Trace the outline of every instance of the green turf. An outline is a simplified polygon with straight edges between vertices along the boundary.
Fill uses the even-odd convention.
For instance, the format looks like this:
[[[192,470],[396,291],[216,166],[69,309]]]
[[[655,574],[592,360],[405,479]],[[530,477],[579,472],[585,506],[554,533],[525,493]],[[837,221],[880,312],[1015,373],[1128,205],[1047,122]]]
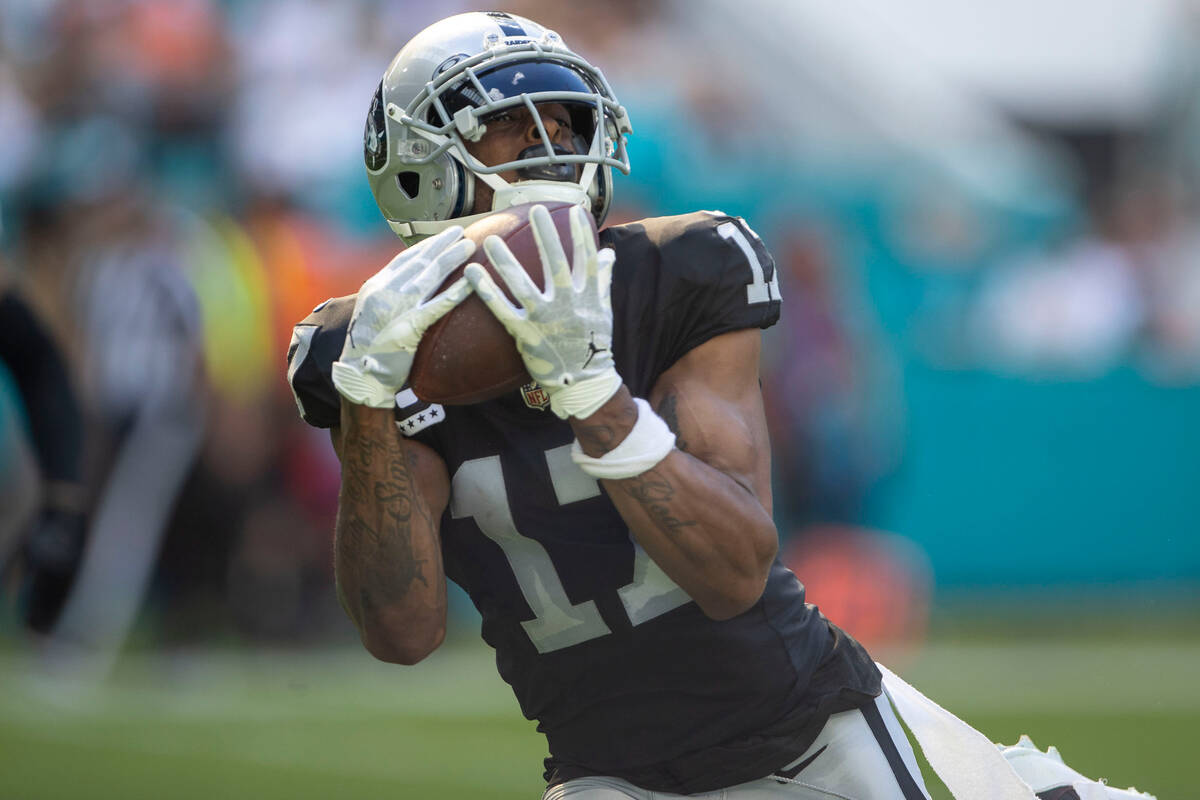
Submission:
[[[48,679],[44,666],[12,655],[0,661],[0,798],[28,799],[243,798],[538,798],[544,744],[494,673],[490,653],[474,645],[441,651],[417,668],[388,667],[358,652],[306,654],[198,651],[127,659],[113,680],[94,690],[82,690],[74,682]],[[1199,664],[1196,644],[1086,641],[1077,645],[1060,642],[1052,646],[1006,642],[934,643],[917,656],[893,661],[914,684],[996,740],[1011,741],[1028,732],[1041,747],[1055,743],[1074,767],[1122,786],[1134,783],[1166,800],[1191,796],[1190,744],[1200,723],[1200,690],[1191,685]],[[935,798],[949,797],[935,787]]]
[[[539,783],[535,768],[543,747],[534,733],[519,720],[488,718],[450,720],[406,715],[394,720],[337,721],[295,725],[282,722],[226,723],[219,720],[181,722],[168,719],[133,722],[111,721],[83,726],[61,722],[59,730],[33,733],[5,728],[0,734],[0,752],[4,752],[0,796],[10,798],[301,798],[456,797],[509,798],[538,796]]]
[[[311,657],[283,654],[190,653],[168,659],[130,659],[113,682],[96,691],[80,691],[74,683],[42,678],[25,662],[8,662],[0,694],[0,798],[222,798],[537,797],[541,790],[540,763],[546,748],[531,724],[520,716],[506,687],[492,674],[488,653],[472,648],[468,653],[443,653],[411,671],[379,664],[358,652]]]
[[[1113,786],[1124,788],[1134,785],[1144,791],[1153,791],[1160,800],[1194,797],[1194,776],[1187,766],[1191,760],[1200,715],[1193,711],[1174,713],[1034,713],[1023,711],[1011,713],[967,714],[967,721],[993,738],[1013,744],[1021,733],[1027,733],[1042,750],[1049,744],[1056,745],[1069,765],[1089,777],[1104,778]]]

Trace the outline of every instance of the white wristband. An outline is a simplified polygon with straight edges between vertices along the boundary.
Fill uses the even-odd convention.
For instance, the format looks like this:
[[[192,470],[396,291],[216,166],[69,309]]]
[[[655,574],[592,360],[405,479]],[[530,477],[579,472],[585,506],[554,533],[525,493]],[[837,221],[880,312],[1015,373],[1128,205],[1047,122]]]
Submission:
[[[675,435],[644,399],[633,398],[638,408],[638,416],[634,427],[620,444],[600,458],[594,458],[584,454],[577,439],[572,445],[571,458],[586,474],[599,479],[622,479],[637,476],[651,469],[665,458],[675,446]]]

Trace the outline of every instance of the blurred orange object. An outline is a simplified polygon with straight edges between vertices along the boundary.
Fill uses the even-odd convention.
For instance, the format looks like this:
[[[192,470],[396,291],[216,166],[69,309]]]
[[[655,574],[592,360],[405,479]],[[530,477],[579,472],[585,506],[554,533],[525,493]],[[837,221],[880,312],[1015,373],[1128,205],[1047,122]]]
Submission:
[[[783,550],[782,559],[805,586],[808,602],[816,604],[827,617],[862,643],[873,653],[880,651],[892,652],[918,645],[923,641],[928,621],[932,581],[927,559],[915,543],[900,536],[852,526],[820,525],[800,531]]]
[[[129,6],[129,41],[147,74],[164,83],[174,84],[191,82],[210,74],[223,54],[223,20],[219,10],[210,0],[142,0]]]

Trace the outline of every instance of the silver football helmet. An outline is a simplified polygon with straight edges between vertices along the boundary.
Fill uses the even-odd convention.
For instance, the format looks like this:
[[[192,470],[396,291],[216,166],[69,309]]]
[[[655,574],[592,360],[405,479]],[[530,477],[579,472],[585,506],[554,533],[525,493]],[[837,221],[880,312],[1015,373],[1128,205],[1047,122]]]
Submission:
[[[624,137],[633,132],[627,115],[599,70],[571,51],[557,34],[527,19],[500,12],[472,12],[449,17],[423,30],[401,49],[388,68],[376,92],[368,114],[364,137],[364,159],[373,196],[392,229],[408,242],[431,235],[453,224],[469,224],[485,214],[472,214],[477,179],[494,189],[493,211],[532,201],[564,201],[585,205],[601,225],[611,201],[612,167],[630,172]],[[467,151],[464,141],[477,141],[485,133],[489,116],[523,105],[535,120],[543,142],[524,150],[516,160],[487,167]],[[572,117],[574,153],[553,145],[534,104],[545,102],[563,103]],[[511,184],[497,173],[515,169],[519,179]]]

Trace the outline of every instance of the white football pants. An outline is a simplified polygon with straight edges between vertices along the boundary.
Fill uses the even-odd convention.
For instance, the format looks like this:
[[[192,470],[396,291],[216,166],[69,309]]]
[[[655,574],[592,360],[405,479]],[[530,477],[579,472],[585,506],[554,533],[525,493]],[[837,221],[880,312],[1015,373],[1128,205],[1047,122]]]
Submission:
[[[712,800],[929,800],[912,748],[884,693],[873,703],[862,708],[832,715],[809,749],[778,772],[789,777],[772,776],[698,795],[681,795],[643,790],[624,780],[610,777],[588,777],[576,779],[547,789],[542,800],[670,800],[676,798],[708,798]]]

